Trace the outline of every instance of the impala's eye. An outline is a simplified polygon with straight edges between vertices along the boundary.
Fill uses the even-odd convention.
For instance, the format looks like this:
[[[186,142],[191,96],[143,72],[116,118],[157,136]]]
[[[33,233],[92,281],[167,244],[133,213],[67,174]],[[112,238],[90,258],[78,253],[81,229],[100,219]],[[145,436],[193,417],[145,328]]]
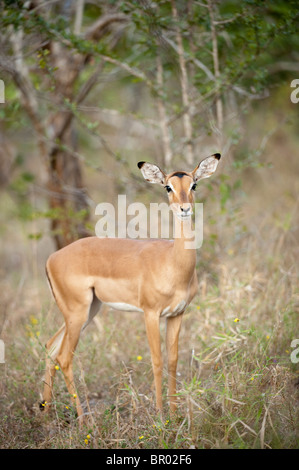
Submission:
[[[172,191],[171,187],[166,185],[165,188],[166,189],[168,193]]]
[[[191,188],[194,192],[196,190],[197,184],[193,184],[192,188]]]

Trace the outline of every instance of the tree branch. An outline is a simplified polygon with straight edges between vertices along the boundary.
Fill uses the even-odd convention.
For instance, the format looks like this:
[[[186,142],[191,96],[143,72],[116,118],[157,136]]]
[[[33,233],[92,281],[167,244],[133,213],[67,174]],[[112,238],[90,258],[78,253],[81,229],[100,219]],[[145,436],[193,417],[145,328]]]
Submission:
[[[158,96],[157,101],[158,110],[159,114],[162,134],[162,138],[164,158],[164,163],[166,166],[169,165],[173,157],[171,147],[169,129],[167,122],[167,116],[164,102],[161,96]],[[158,53],[156,60],[157,64],[157,83],[159,88],[162,94],[163,86],[163,67],[161,57]]]
[[[182,38],[178,25],[175,26],[177,47],[177,51],[179,60],[180,70],[180,77],[182,97],[183,106],[188,110],[183,116],[183,120],[184,130],[186,141],[186,157],[187,163],[192,164],[194,160],[193,146],[192,141],[192,125],[189,110],[188,82],[188,78],[185,60],[184,54],[184,50]],[[177,9],[175,4],[175,0],[171,0],[172,12],[172,16],[176,23],[178,22],[178,16]]]
[[[184,50],[183,52],[185,61],[189,61],[202,70],[210,80],[215,81],[215,76],[205,64],[195,57],[191,55],[187,55]],[[178,55],[179,51],[178,46],[169,38],[163,34],[162,33],[162,37],[175,51]]]
[[[217,84],[217,88],[219,89],[220,70],[219,65],[218,45],[217,38],[216,24],[214,16],[213,0],[207,0],[207,4],[209,12],[210,18],[211,27],[212,45],[212,52],[214,68],[214,73]],[[222,142],[223,120],[223,106],[221,96],[219,91],[218,91],[216,97],[216,114],[220,145]]]
[[[46,166],[49,164],[47,147],[45,143],[46,132],[40,116],[38,112],[38,105],[33,87],[29,77],[29,73],[23,57],[23,33],[22,29],[20,29],[11,35],[10,40],[13,52],[14,52],[15,68],[10,64],[5,68],[11,75],[15,83],[21,94],[21,100],[28,115],[31,120],[37,135],[38,143],[40,149],[41,155],[45,162]]]
[[[86,97],[96,83],[99,75],[103,69],[104,65],[102,61],[97,67],[95,71],[82,86],[79,91],[76,99],[72,102],[75,106],[79,105]],[[55,139],[61,139],[68,126],[69,126],[73,118],[74,113],[72,111],[68,111],[65,116],[63,121],[60,127],[55,134]]]
[[[117,22],[127,22],[128,18],[124,15],[120,13],[116,13],[112,14],[108,14],[99,18],[99,19],[85,31],[84,35],[85,39],[92,40],[98,40],[102,37],[104,33],[106,28],[112,23]]]
[[[100,56],[103,60],[107,62],[115,65],[129,73],[129,74],[134,76],[145,82],[149,87],[151,89],[157,93],[159,92],[155,89],[155,88],[154,84],[148,79],[144,73],[135,67],[132,67],[126,63],[118,60],[109,56],[103,55],[101,54]]]
[[[84,8],[84,4],[85,0],[77,0],[76,10],[75,14],[74,33],[75,35],[79,35],[81,30],[83,15]]]

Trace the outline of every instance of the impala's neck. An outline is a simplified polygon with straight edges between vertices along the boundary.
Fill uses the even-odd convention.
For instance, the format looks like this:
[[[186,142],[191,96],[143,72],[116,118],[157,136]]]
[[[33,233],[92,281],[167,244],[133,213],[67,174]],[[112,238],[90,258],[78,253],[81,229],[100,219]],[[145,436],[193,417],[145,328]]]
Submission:
[[[194,271],[196,262],[195,235],[191,219],[181,220],[175,216],[175,229],[174,252],[174,260],[175,264],[179,267],[179,272],[184,276],[191,277]],[[193,247],[189,247],[193,245]]]

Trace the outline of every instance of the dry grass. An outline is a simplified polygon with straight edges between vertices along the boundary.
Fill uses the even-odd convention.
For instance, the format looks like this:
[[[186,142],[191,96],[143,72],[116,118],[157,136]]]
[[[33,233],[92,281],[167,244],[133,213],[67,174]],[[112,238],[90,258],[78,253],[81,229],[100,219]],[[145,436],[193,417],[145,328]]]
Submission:
[[[180,339],[180,354],[178,368],[178,386],[179,406],[177,418],[169,418],[166,404],[163,421],[155,414],[154,403],[153,379],[143,320],[139,314],[110,312],[95,321],[82,336],[75,357],[76,380],[89,420],[83,430],[79,430],[60,370],[55,383],[55,406],[48,418],[41,414],[38,407],[44,368],[44,343],[61,325],[61,316],[50,297],[43,271],[44,260],[52,248],[46,240],[27,240],[26,235],[31,228],[27,225],[22,226],[13,216],[13,205],[7,207],[8,200],[2,199],[9,222],[2,230],[3,242],[1,253],[1,338],[5,343],[5,364],[0,364],[0,448],[146,448],[150,449],[209,448],[298,448],[298,419],[299,389],[298,366],[290,361],[291,341],[299,337],[298,324],[299,297],[298,280],[298,182],[294,176],[298,170],[295,151],[289,149],[288,165],[283,164],[283,157],[273,148],[272,160],[276,165],[273,170],[264,169],[241,175],[243,181],[242,190],[235,190],[223,209],[214,193],[205,188],[205,241],[198,258],[199,294],[185,314]],[[162,337],[165,329],[164,322],[161,328]]]

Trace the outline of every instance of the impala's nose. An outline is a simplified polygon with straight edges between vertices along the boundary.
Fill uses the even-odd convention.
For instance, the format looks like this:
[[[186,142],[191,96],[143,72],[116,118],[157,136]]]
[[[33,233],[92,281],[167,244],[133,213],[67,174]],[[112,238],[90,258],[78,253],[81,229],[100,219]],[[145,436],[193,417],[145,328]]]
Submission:
[[[191,215],[192,213],[192,208],[190,204],[184,204],[180,206],[181,214],[181,215],[185,217]]]

